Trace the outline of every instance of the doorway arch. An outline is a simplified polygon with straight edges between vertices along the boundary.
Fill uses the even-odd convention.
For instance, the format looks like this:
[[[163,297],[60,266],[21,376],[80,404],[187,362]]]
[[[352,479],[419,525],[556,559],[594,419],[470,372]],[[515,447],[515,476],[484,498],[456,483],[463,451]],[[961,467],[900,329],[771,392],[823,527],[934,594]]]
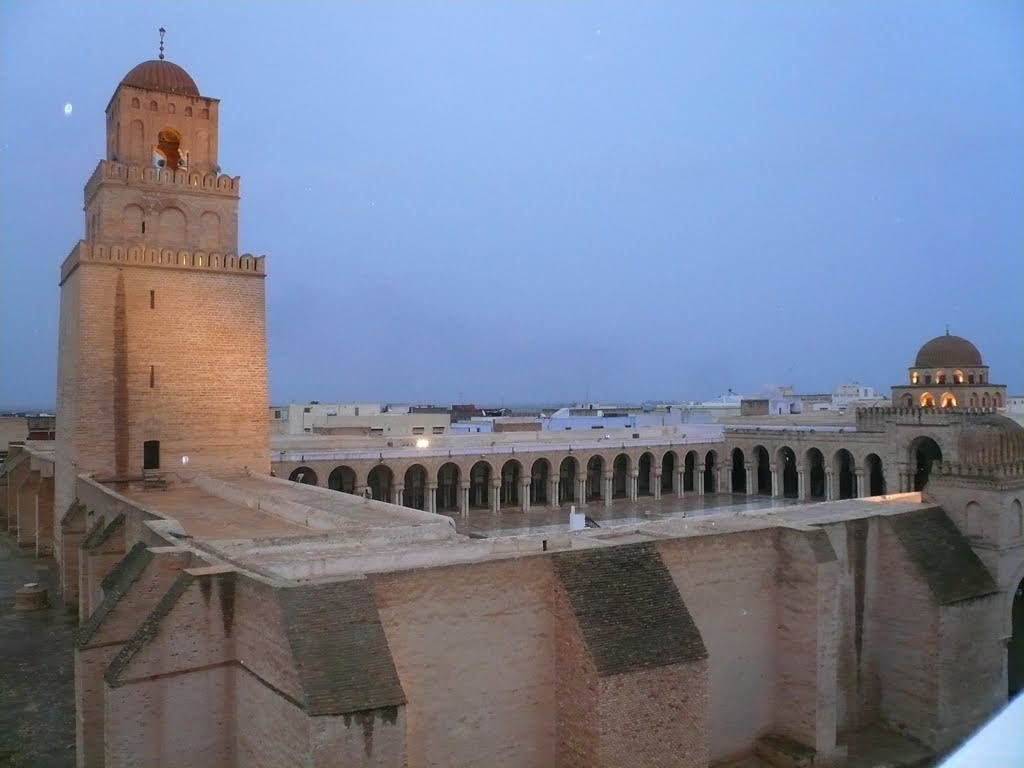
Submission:
[[[854,461],[852,454],[847,449],[840,449],[835,456],[835,468],[838,478],[838,486],[837,490],[839,499],[848,499],[856,497],[856,483]]]
[[[757,490],[759,495],[765,495],[770,496],[772,493],[772,479],[769,453],[765,447],[760,445],[755,448],[754,452],[757,468]]]
[[[913,485],[913,491],[922,491],[930,478],[934,462],[942,462],[942,455],[941,448],[935,440],[927,436],[921,436],[912,441],[910,448],[910,465],[914,468]]]
[[[354,470],[350,467],[342,465],[335,468],[331,471],[328,480],[328,487],[333,490],[351,494],[355,493],[356,477]]]
[[[737,447],[732,450],[731,492],[737,494],[746,494],[748,489],[746,483],[746,470],[745,457],[743,451]]]
[[[1011,611],[1011,633],[1007,646],[1008,676],[1008,697],[1012,699],[1024,690],[1024,579],[1017,584],[1012,600]]]
[[[423,510],[427,510],[426,495],[427,471],[421,464],[415,464],[407,469],[404,480],[403,506]]]
[[[499,502],[501,506],[512,506],[519,505],[521,501],[520,496],[520,492],[522,473],[522,466],[518,460],[514,459],[509,459],[503,466],[501,472],[501,482]]]
[[[696,473],[697,455],[694,451],[690,451],[685,455],[684,462],[684,491],[695,491]]]
[[[470,507],[488,507],[490,498],[491,472],[491,467],[487,462],[482,460],[475,463],[470,471]]]
[[[588,490],[588,499],[604,499],[604,492],[603,478],[604,472],[604,459],[600,456],[593,456],[588,461],[586,467]],[[560,494],[563,493],[561,485],[565,477],[575,477],[576,464],[572,461],[569,465],[572,475],[563,475],[563,479],[560,483]],[[571,488],[566,488],[563,500],[573,498]],[[563,470],[567,467],[566,460],[563,460],[562,465]]]
[[[827,494],[825,473],[824,466],[824,458],[822,452],[816,448],[810,448],[807,453],[808,483],[806,492],[809,499],[825,499]]]
[[[878,455],[871,453],[866,458],[866,464],[868,476],[868,496],[878,496],[885,495],[885,485],[882,461]]]
[[[662,492],[671,492],[675,490],[675,481],[676,456],[675,452],[670,450],[663,455],[661,464],[662,468],[662,484],[661,488]]]
[[[705,456],[704,485],[705,493],[708,494],[716,493],[718,490],[716,481],[717,477],[717,453],[713,450],[709,450]]]
[[[649,452],[645,452],[639,457],[638,464],[637,493],[644,496],[653,495],[653,455]]]
[[[387,466],[382,464],[378,464],[371,469],[368,475],[367,485],[371,492],[372,498],[379,501],[390,502],[392,493],[393,481],[393,471]]]
[[[453,462],[447,462],[439,468],[437,479],[437,509],[445,511],[455,511],[460,509],[460,467]]]
[[[304,466],[294,469],[289,476],[290,481],[304,484],[317,485],[317,475],[311,468]]]
[[[531,470],[530,499],[531,504],[548,504],[548,489],[550,473],[550,462],[545,458],[539,458],[533,464]]]
[[[781,471],[782,491],[782,497],[794,499],[799,497],[799,479],[796,454],[790,446],[784,446],[779,450],[778,459],[778,463]]]

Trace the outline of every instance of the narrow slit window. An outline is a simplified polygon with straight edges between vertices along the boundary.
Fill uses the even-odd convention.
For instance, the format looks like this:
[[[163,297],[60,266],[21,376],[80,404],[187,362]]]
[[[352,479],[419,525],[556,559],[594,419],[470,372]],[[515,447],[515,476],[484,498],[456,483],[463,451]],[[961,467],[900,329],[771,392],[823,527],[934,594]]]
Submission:
[[[149,384],[150,388],[155,388],[155,366],[151,364],[150,369],[150,375]]]
[[[145,221],[142,221],[141,224],[141,233],[144,234],[145,234]]]
[[[150,308],[153,309],[155,308],[155,290],[150,290],[149,294],[150,302]]]

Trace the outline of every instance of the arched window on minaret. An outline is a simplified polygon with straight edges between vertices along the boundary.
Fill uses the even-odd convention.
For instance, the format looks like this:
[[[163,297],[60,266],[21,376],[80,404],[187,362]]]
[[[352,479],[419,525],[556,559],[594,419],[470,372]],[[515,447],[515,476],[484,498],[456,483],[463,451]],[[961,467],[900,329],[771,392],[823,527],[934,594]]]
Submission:
[[[172,128],[165,128],[158,133],[158,143],[154,156],[154,164],[158,167],[165,167],[172,170],[184,165],[184,159],[180,152],[180,134]]]

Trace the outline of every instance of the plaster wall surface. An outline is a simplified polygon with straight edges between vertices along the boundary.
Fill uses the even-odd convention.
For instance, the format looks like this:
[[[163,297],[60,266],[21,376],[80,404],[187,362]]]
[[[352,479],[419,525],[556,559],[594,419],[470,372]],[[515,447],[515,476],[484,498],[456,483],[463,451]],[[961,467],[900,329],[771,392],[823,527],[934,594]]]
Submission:
[[[938,653],[934,671],[939,683],[939,729],[936,746],[941,750],[953,748],[965,740],[1006,702],[1006,647],[1002,637],[1001,595],[993,595],[941,606],[939,616]]]
[[[339,764],[339,756],[344,755],[345,765],[354,768],[389,768],[406,765],[405,752],[405,735],[407,726],[404,707],[397,707],[384,710],[373,710],[346,716],[312,718],[310,722],[311,741],[313,753],[313,768],[333,768]]]
[[[188,766],[192,768],[221,768],[235,764],[233,731],[236,667],[228,665],[215,665],[176,675],[162,676],[121,685],[115,688],[105,686],[105,725],[106,765],[121,768],[152,768],[156,766]]]
[[[938,716],[938,687],[934,642],[939,632],[939,609],[935,604],[926,582],[906,556],[895,534],[888,525],[883,525],[880,534],[879,559],[885,563],[885,599],[877,601],[874,619],[877,623],[879,664],[878,670],[881,682],[880,715],[883,723],[928,745],[935,744],[934,726]]]
[[[163,601],[146,622],[160,622],[156,635],[126,656],[135,641],[134,637],[106,672],[105,717],[106,760],[108,765],[142,766],[181,765],[213,767],[233,764],[235,739],[235,671],[224,607],[234,581],[234,574],[192,570],[179,576],[180,595],[170,605]]]
[[[236,768],[279,768],[283,766],[310,766],[311,760],[308,717],[295,703],[282,696],[243,667],[238,669],[236,676],[237,756]]]
[[[658,549],[703,637],[708,653],[708,698],[709,756],[712,761],[749,753],[756,738],[774,725],[776,712],[777,608],[775,581],[777,554],[772,530],[748,532],[667,540],[658,544]]]
[[[551,598],[555,580],[549,559],[541,557],[525,557],[519,559],[374,576],[371,585],[399,677],[408,700],[406,747],[409,768],[430,766],[545,767],[553,764],[555,753],[555,676]]]
[[[599,686],[595,663],[587,647],[564,587],[560,583],[554,593],[553,606],[555,626],[554,635],[556,666],[555,693],[557,716],[555,765],[561,768],[587,768],[598,764],[598,734],[601,726],[598,699]]]

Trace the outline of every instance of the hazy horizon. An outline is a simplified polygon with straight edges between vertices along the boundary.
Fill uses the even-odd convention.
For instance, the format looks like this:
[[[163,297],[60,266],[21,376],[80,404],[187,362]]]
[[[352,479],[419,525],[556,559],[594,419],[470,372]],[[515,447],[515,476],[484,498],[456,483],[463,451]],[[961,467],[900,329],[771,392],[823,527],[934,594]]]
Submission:
[[[189,70],[203,94],[221,99],[220,162],[226,173],[241,176],[240,247],[266,256],[270,401],[455,402],[642,401],[654,393],[669,399],[704,400],[786,384],[811,393],[856,380],[882,393],[904,381],[918,347],[948,328],[978,345],[995,382],[1024,393],[1024,4],[1013,2],[812,3],[719,1],[686,3],[415,3],[246,5],[102,3],[4,3],[0,15],[0,403],[50,403],[55,397],[59,264],[84,232],[81,189],[105,150],[103,111],[120,78],[138,62],[156,57],[158,26],[167,27],[167,58]]]

